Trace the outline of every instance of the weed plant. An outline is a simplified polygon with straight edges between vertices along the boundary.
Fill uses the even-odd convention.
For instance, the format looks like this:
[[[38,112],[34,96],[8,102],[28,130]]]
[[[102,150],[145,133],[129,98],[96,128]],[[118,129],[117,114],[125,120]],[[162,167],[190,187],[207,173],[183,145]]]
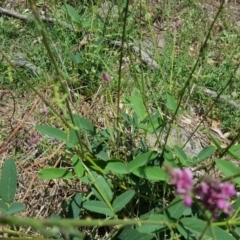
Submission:
[[[16,239],[36,238],[43,239],[186,239],[239,239],[239,217],[240,201],[237,193],[240,175],[239,160],[239,112],[225,103],[219,103],[220,96],[225,95],[238,101],[238,71],[239,29],[233,28],[233,23],[226,19],[226,7],[223,0],[218,8],[205,10],[204,4],[193,1],[184,1],[175,5],[166,1],[158,1],[159,7],[143,1],[127,1],[108,2],[105,15],[99,12],[103,1],[82,1],[80,5],[75,1],[52,3],[56,19],[67,22],[72,28],[63,26],[57,20],[55,24],[42,23],[33,1],[29,1],[34,21],[26,23],[1,16],[2,33],[0,37],[3,50],[9,48],[8,52],[1,50],[2,59],[0,81],[2,86],[23,91],[28,91],[39,96],[45,105],[42,116],[47,112],[50,124],[37,124],[36,129],[39,133],[32,138],[29,144],[44,151],[53,147],[56,142],[62,144],[62,159],[60,164],[55,165],[53,160],[39,171],[38,176],[41,180],[62,180],[68,186],[79,181],[87,191],[77,191],[63,200],[61,213],[54,212],[49,218],[22,218],[15,214],[24,210],[26,206],[13,200],[17,189],[17,170],[13,155],[6,160],[2,168],[0,184],[0,223],[11,227],[0,231],[0,233]],[[207,118],[221,120],[225,129],[235,131],[227,146],[222,147],[221,142],[208,129],[206,135],[211,143],[201,149],[193,156],[185,150],[186,142],[180,145],[173,135],[173,129],[180,129],[179,120],[183,116],[188,116],[192,105],[203,109],[202,120]],[[28,52],[26,57],[41,69],[41,73],[34,77],[26,68],[20,69],[10,60],[18,52]],[[153,26],[154,21],[162,21],[164,33],[164,45],[160,53],[155,37],[157,30]],[[83,116],[78,107],[89,101],[93,110],[91,115]],[[142,61],[145,52],[157,62],[158,67],[152,68],[150,64],[144,65]],[[46,85],[52,90],[51,99],[45,98],[39,88]],[[207,88],[217,93],[217,97],[211,99],[203,93],[202,88]],[[18,228],[23,226],[34,228],[34,234],[25,233]],[[143,47],[146,37],[152,42],[147,49]],[[197,131],[200,125],[194,123],[193,130]],[[141,49],[143,51],[135,51],[131,44]],[[12,44],[15,37],[19,44]],[[213,177],[213,168],[218,172]],[[119,47],[114,41],[121,42]],[[104,121],[99,124],[99,117]],[[173,141],[171,146],[169,139]]]

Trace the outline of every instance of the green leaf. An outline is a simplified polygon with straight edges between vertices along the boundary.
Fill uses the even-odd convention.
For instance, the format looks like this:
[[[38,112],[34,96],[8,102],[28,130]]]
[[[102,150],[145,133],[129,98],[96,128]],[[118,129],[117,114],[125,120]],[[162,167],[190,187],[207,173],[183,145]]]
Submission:
[[[239,151],[240,147],[240,144],[235,145],[231,146],[228,150],[227,153],[236,159],[238,159],[239,161],[240,157],[240,153]]]
[[[240,209],[240,196],[238,196],[236,201],[234,205],[234,208],[236,211],[239,207]]]
[[[230,149],[228,149],[227,153],[234,158],[239,160],[240,158],[240,154],[237,152],[235,152]]]
[[[208,146],[201,150],[197,157],[199,159],[196,161],[200,162],[210,157],[214,154],[215,150],[216,150],[214,146]]]
[[[193,212],[191,208],[186,208],[183,213],[183,216],[188,216],[193,214]]]
[[[0,209],[3,216],[12,215],[19,212],[23,211],[25,208],[26,210],[26,208],[25,204],[23,204],[19,202],[15,202],[8,206],[4,201],[0,201]]]
[[[186,160],[189,158],[187,156],[183,150],[183,149],[176,145],[174,146],[174,150],[177,156],[181,162],[182,163],[185,165],[186,164]]]
[[[166,172],[164,170],[157,166],[142,166],[144,167],[140,167],[133,170],[132,173],[137,176],[141,178],[143,178],[147,179],[151,181],[164,181],[168,180],[168,178]]]
[[[96,189],[97,188],[91,187],[92,192],[97,199],[98,200],[104,202],[105,202],[103,198]]]
[[[75,130],[71,128],[70,130],[69,137],[67,143],[67,148],[72,148],[76,147],[79,141],[76,131],[77,130]]]
[[[92,22],[91,19],[87,19],[89,20],[82,21],[81,24],[82,28],[87,29],[91,27],[92,26]]]
[[[239,238],[240,235],[240,227],[239,226],[235,226],[234,228],[234,232],[238,235]]]
[[[67,142],[67,135],[66,133],[59,129],[44,125],[40,125],[36,126],[36,128],[39,132],[55,139],[58,140],[65,142]]]
[[[197,239],[194,234],[189,231],[188,229],[184,228],[185,227],[181,224],[178,224],[177,227],[178,232],[181,234],[184,239],[191,240],[197,240]]]
[[[110,203],[111,202],[113,197],[113,193],[108,183],[103,176],[100,175],[95,172],[91,172],[93,177],[94,177],[95,183],[95,187],[96,189],[102,197],[107,199]],[[98,188],[96,186],[97,184]]]
[[[181,198],[180,197],[176,197],[169,205],[169,206],[166,211],[166,214],[169,219],[172,220],[174,219],[175,220],[179,219],[182,215],[186,208],[184,205],[184,204]]]
[[[97,158],[103,160],[104,161],[108,161],[109,159],[109,158],[106,152],[104,151],[106,150],[102,150],[98,152],[99,153],[94,154]]]
[[[155,234],[147,233],[141,233],[137,230],[136,229],[132,229],[132,227],[130,226],[126,226],[128,227],[125,227],[117,237],[117,240],[151,240],[156,239],[154,235]]]
[[[75,194],[71,200],[69,208],[68,217],[76,219],[77,218],[78,218],[81,211],[82,203],[82,194],[78,193],[76,194]]]
[[[175,112],[177,108],[177,104],[173,96],[168,93],[167,94],[167,102],[166,106],[168,109],[169,110],[174,113]]]
[[[139,155],[128,164],[128,172],[130,173],[135,169],[146,164],[151,161],[155,159],[158,155],[159,154],[155,151],[149,151],[149,152]]]
[[[40,179],[59,179],[57,178],[66,179],[71,179],[73,177],[71,172],[70,172],[67,170],[63,168],[45,168],[40,171],[38,175]]]
[[[227,177],[233,176],[234,175],[240,172],[240,168],[233,164],[232,162],[220,159],[216,160],[216,165],[223,174]],[[240,177],[232,179],[235,183],[240,184]]]
[[[92,200],[93,201],[87,201],[83,203],[83,208],[84,208],[93,212],[94,212],[106,215],[111,217],[114,216],[114,213],[110,210],[105,202]]]
[[[148,115],[147,116],[147,112],[144,104],[143,101],[142,97],[139,91],[135,91],[135,92],[131,97],[130,95],[129,100],[136,114],[140,121],[144,121]]]
[[[195,218],[182,218],[180,221],[182,228],[180,231],[183,236],[186,239],[199,239],[199,238],[206,227],[207,224],[209,224],[205,221]],[[215,237],[214,239],[221,240],[235,240],[235,238],[227,232],[227,231],[215,226],[211,226],[212,230],[208,227],[204,234],[204,239],[208,240],[213,239],[212,232]],[[184,234],[183,228],[185,231],[185,233]],[[191,238],[188,237],[191,236]]]
[[[12,158],[8,158],[10,159],[6,159],[3,165],[2,170],[0,184],[0,196],[4,202],[9,203],[13,202],[17,187],[17,170],[15,162]]]
[[[147,132],[148,132],[148,126],[146,124],[140,123],[136,123],[135,126],[136,129],[141,129]]]
[[[71,59],[75,64],[79,64],[83,62],[82,56],[81,56],[79,52],[75,53],[77,54],[71,53],[69,53],[69,56]]]
[[[160,128],[163,124],[161,119],[158,117],[159,118],[152,119],[150,123],[150,120],[149,123],[146,127],[147,132],[151,134],[155,133],[156,130]]]
[[[234,145],[230,147],[231,150],[235,152],[236,151],[240,151],[240,144],[236,144],[238,145]]]
[[[114,161],[112,160],[108,162],[105,169],[106,173],[110,171],[111,172],[115,174],[128,174],[128,170],[126,164],[121,161]]]
[[[83,166],[81,161],[77,155],[74,155],[72,158],[72,162],[74,169],[74,171],[76,175],[79,178],[77,179],[81,179],[83,177],[85,170]]]
[[[69,18],[70,16],[72,20],[78,22],[80,21],[80,16],[76,10],[77,9],[75,9],[71,6],[66,4],[66,6],[65,4],[62,8],[69,16]]]
[[[10,205],[6,215],[12,215],[19,212],[24,211],[22,210],[26,209],[26,205],[19,202],[15,202]]]
[[[155,215],[151,215],[147,221],[154,221],[159,222],[159,224],[153,225],[149,224],[143,225],[137,228],[138,231],[142,233],[152,233],[157,231],[166,229],[166,225],[163,223],[168,221],[166,220],[168,220],[166,216],[162,214],[153,214]]]
[[[151,240],[156,239],[154,235],[155,234],[149,233],[141,233],[137,230],[136,229],[132,229],[132,227],[130,226],[126,226],[128,227],[125,227],[117,237],[117,240]]]
[[[112,205],[115,213],[116,213],[122,210],[131,200],[134,196],[135,195],[135,191],[133,190],[127,190],[127,191],[123,193],[117,197],[114,199],[116,200],[114,200]]]
[[[177,163],[176,162],[175,157],[173,155],[171,148],[167,145],[166,144],[164,151],[164,163],[172,167],[178,167]]]
[[[9,207],[7,203],[2,200],[0,200],[0,211],[3,216],[7,215],[7,214]]]
[[[150,121],[149,119],[149,122],[147,124],[143,124],[141,123],[137,124],[137,127],[146,131],[151,134],[155,133],[156,130],[160,128],[160,125],[161,127],[163,123],[162,122],[160,118],[158,117],[159,118],[155,118]]]
[[[209,135],[213,143],[218,150],[219,151],[220,151],[221,153],[222,149],[221,145],[215,137],[210,133],[207,135]]]
[[[49,218],[50,219],[58,220],[62,219],[62,217],[58,215],[55,214],[51,214]]]
[[[72,115],[75,126],[79,127],[78,128],[91,135],[95,135],[96,131],[95,126],[90,122],[84,118],[79,116],[79,115],[74,114]]]

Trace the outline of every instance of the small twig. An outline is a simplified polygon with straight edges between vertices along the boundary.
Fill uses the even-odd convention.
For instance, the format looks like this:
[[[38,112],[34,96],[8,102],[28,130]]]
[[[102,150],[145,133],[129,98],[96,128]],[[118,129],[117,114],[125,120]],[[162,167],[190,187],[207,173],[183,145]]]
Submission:
[[[32,73],[33,75],[37,76],[41,74],[42,72],[37,66],[30,62],[26,60],[25,59],[21,54],[17,54],[16,56],[11,62],[14,66],[21,67],[29,69]],[[8,63],[8,62],[3,60],[2,62],[4,63]]]
[[[26,198],[27,198],[30,191],[32,187],[32,186],[37,178],[38,176],[36,173],[32,178],[31,182],[30,182],[26,191],[22,199],[21,198],[21,202],[24,202]],[[58,151],[53,152],[52,154],[45,158],[40,161],[42,162],[43,162],[42,160],[46,161],[47,160],[51,159]],[[59,157],[59,158],[55,164],[54,165],[55,168],[59,163],[61,159],[61,157]],[[29,167],[31,168],[36,165],[40,164],[40,162],[39,160],[35,165],[35,163]],[[61,144],[59,148],[56,150],[59,150],[64,144],[65,143]],[[28,170],[30,168],[28,167],[28,168],[24,170]]]
[[[127,50],[128,44],[131,49],[132,52],[137,55],[137,54],[141,55],[141,59],[143,63],[150,67],[152,70],[156,70],[159,69],[159,66],[157,62],[144,51],[138,47],[136,46],[132,43],[127,43],[129,44],[124,43],[122,47],[122,43],[119,41],[110,41],[110,44],[114,46],[126,48]]]
[[[52,158],[64,144],[65,143],[62,143],[57,150],[52,153],[48,156],[39,160],[36,162],[35,162],[28,167],[29,168],[24,169],[25,172],[29,172],[26,170],[33,169],[34,166],[38,165],[43,162]],[[29,191],[31,190],[32,186],[37,178],[37,174],[33,176],[24,195],[22,199],[21,198],[21,202],[24,202],[25,200],[28,196]]]
[[[30,62],[24,59],[25,58],[21,55],[19,53],[13,61],[13,63],[15,66],[27,68],[36,76],[40,75],[41,73],[41,71],[37,66]]]
[[[3,152],[8,145],[11,141],[16,134],[17,136],[17,134],[20,130],[23,125],[27,120],[35,108],[38,103],[39,103],[40,99],[41,98],[38,98],[33,105],[29,112],[25,116],[21,122],[15,129],[5,142],[0,148],[0,154],[3,153]]]
[[[36,161],[32,164],[29,164],[31,165],[24,170],[27,170],[32,169],[33,167],[38,165],[46,161],[47,160],[51,159],[54,155],[58,153],[60,149],[64,146],[65,143],[61,143],[59,147],[58,146],[57,150],[52,153],[48,156],[40,159]]]
[[[0,93],[3,93],[3,95],[1,95],[0,100],[0,105],[7,107],[8,107],[8,104],[7,104],[2,101],[1,101],[4,95],[4,94],[9,93],[10,93],[11,97],[12,95],[13,103],[13,108],[12,115],[8,118],[11,119],[12,119],[15,113],[16,107],[15,97],[14,97],[13,93],[9,90],[0,90]]]
[[[186,101],[184,105],[184,109],[185,109],[190,99],[192,93],[196,87],[196,83],[193,83],[192,87],[191,88],[188,96]],[[199,67],[201,68],[199,68],[197,76],[199,76],[201,72],[202,68],[202,66]]]
[[[0,14],[1,14],[12,17],[23,20],[31,20],[31,17],[24,15],[18,13],[7,9],[3,8],[0,7]],[[65,27],[71,30],[72,31],[74,31],[74,27],[71,25],[63,21],[58,20],[53,18],[47,18],[43,16],[39,16],[40,20],[41,20],[45,22],[56,23]]]
[[[37,174],[35,175],[34,175],[28,186],[28,187],[22,199],[21,198],[21,202],[24,202],[26,198],[27,198],[33,184],[37,178]]]
[[[240,105],[235,102],[236,101],[230,100],[229,100],[227,96],[221,95],[218,100],[223,103],[227,103],[228,105],[237,109],[240,109]],[[198,87],[196,88],[200,90],[206,95],[207,95],[212,98],[216,98],[218,94],[215,92],[207,88],[203,87]]]

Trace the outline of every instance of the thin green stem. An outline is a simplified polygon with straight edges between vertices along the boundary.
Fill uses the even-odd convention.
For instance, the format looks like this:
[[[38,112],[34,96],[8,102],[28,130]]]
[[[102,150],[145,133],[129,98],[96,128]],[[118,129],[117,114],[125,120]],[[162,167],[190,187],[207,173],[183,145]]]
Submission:
[[[121,87],[122,73],[122,69],[124,53],[124,47],[123,47],[126,40],[126,33],[127,19],[129,3],[129,0],[126,0],[126,4],[124,10],[123,9],[124,14],[123,23],[123,27],[121,43],[120,56],[119,66],[118,73],[117,98],[117,113],[116,126],[120,125],[119,124],[120,116],[120,97]],[[120,138],[120,134],[118,130],[117,133],[117,144],[118,154],[119,156]]]
[[[225,85],[217,95],[212,104],[205,113],[202,119],[194,130],[190,135],[187,141],[184,143],[183,147],[183,149],[190,140],[196,132],[198,129],[202,124],[205,118],[206,118],[213,108],[215,104],[218,100],[222,94],[226,89],[232,81],[234,77],[236,72],[240,65],[240,62],[239,62],[232,73],[231,76],[228,81]],[[240,130],[239,133],[238,134],[231,143],[220,155],[220,157],[224,156],[224,155],[228,150],[235,142],[239,137],[240,135]]]
[[[105,202],[108,206],[109,208],[112,212],[113,214],[114,212],[114,210],[112,206],[105,193],[103,192],[101,187],[99,187],[98,182],[97,184],[96,180],[90,171],[84,163],[82,163],[85,169],[88,173],[90,178],[91,178],[92,183],[95,187]],[[101,169],[95,164],[93,163],[95,162],[92,162],[94,165],[95,166],[99,169]],[[115,214],[114,217],[115,218],[117,219],[117,217]],[[104,174],[104,172],[101,173]]]
[[[68,96],[69,96],[69,92],[64,82],[64,79],[65,77],[62,72],[59,68],[54,56],[50,48],[45,31],[43,29],[41,21],[35,8],[35,6],[32,0],[30,2],[31,8],[35,17],[36,22],[36,26],[37,26],[42,36],[42,40],[45,47],[48,53],[50,59],[54,66],[56,72],[56,76],[55,80],[59,82],[64,94],[65,94]],[[75,130],[78,140],[80,146],[80,150],[79,153],[82,159],[84,158],[84,151],[82,141],[79,135],[77,130]],[[68,99],[66,99],[66,105],[71,122],[74,126],[74,122],[72,113]],[[65,118],[64,121],[65,122],[66,122]],[[67,125],[71,127],[69,124]]]
[[[207,230],[209,226],[208,223],[207,223],[201,234],[198,239],[201,240],[204,236],[204,235]]]
[[[173,46],[171,58],[171,65],[170,78],[169,76],[170,80],[169,78],[170,86],[168,87],[170,87],[169,91],[172,92],[173,82],[173,74],[174,68],[173,70],[174,66],[175,54],[176,38],[176,30],[174,30],[173,35]]]
[[[6,225],[25,226],[31,227],[37,229],[44,229],[48,226],[56,226],[60,228],[66,229],[69,228],[78,227],[109,226],[114,226],[118,225],[122,226],[135,225],[166,225],[166,221],[152,221],[148,220],[132,219],[124,219],[120,220],[116,219],[106,220],[102,219],[102,220],[98,219],[98,220],[88,218],[86,219],[39,219],[27,218],[5,217],[0,217],[0,224]]]
[[[171,129],[171,124],[175,121],[177,114],[178,111],[181,105],[184,95],[184,93],[187,88],[190,84],[192,77],[200,61],[200,59],[202,59],[204,55],[204,51],[207,45],[208,40],[210,37],[211,32],[219,15],[222,10],[225,0],[222,0],[218,10],[213,20],[205,38],[201,47],[199,53],[197,60],[195,62],[189,75],[182,90],[180,95],[179,102],[173,115],[168,127],[163,148],[162,155],[163,156],[166,146],[168,141],[167,141],[170,135]]]

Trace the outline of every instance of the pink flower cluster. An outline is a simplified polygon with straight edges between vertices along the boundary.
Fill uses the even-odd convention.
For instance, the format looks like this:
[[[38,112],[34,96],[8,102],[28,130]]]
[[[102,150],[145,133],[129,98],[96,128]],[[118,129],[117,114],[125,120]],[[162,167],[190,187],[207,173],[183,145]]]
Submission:
[[[229,183],[221,183],[220,180],[216,179],[206,179],[206,180],[202,182],[196,187],[194,191],[201,199],[204,206],[211,212],[212,212],[214,218],[217,218],[218,212],[218,210],[222,210],[225,214],[230,215],[232,212],[232,207],[229,201],[229,197],[236,195],[236,191],[234,185],[233,185]]]
[[[110,79],[110,77],[107,73],[103,73],[102,77],[102,81],[105,83],[109,83]]]
[[[38,135],[36,135],[32,137],[29,141],[29,145],[31,146],[35,146],[40,139],[40,136]]]
[[[212,213],[214,218],[217,218],[218,211],[221,210],[226,214],[229,215],[232,213],[232,207],[229,201],[229,197],[236,195],[236,191],[234,185],[229,183],[221,183],[220,180],[208,178],[206,178],[197,186],[193,190],[193,174],[191,170],[186,168],[187,169],[183,169],[173,168],[170,173],[170,183],[176,186],[176,189],[175,193],[182,196],[185,206],[190,207],[192,204],[192,195],[194,194],[199,196],[202,201],[202,203],[206,209],[207,209]]]
[[[182,195],[185,205],[189,207],[192,205],[192,201],[191,192],[193,184],[193,175],[190,169],[186,169],[188,168],[182,170],[177,168],[173,168],[170,175],[170,183],[177,186],[175,193],[178,195]]]

